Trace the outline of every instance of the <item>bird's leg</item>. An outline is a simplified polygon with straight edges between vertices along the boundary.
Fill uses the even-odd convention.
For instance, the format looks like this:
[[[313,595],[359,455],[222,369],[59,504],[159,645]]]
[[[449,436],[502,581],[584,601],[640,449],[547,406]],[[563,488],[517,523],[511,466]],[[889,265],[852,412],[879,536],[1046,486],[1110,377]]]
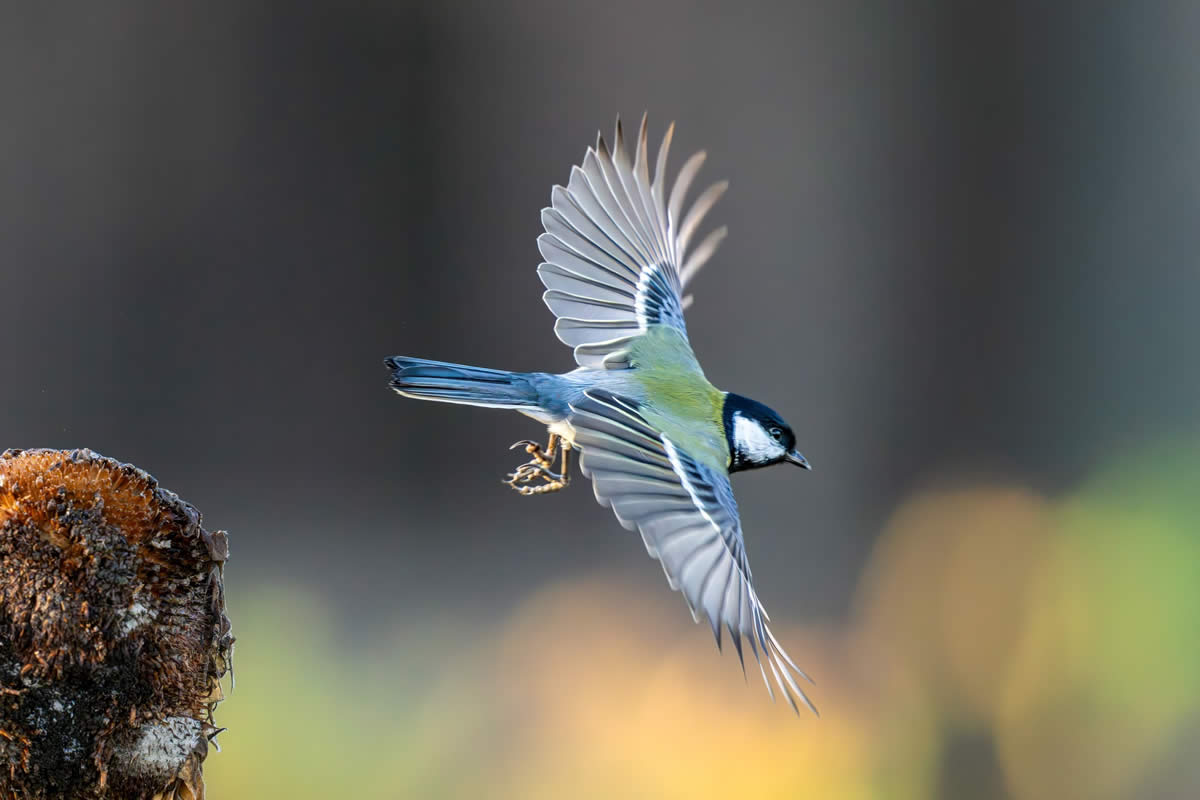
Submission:
[[[561,470],[559,480],[561,484],[558,488],[565,488],[570,482],[570,472],[569,468],[570,460],[571,444],[564,439],[561,446]]]
[[[534,441],[524,440],[515,443],[510,450],[522,445],[531,457],[530,461],[516,468],[504,482],[523,495],[542,494],[563,489],[569,482],[568,470],[570,445],[557,434],[551,433],[545,450]],[[561,445],[563,471],[559,474],[553,473],[552,468]],[[543,485],[532,486],[528,484],[539,479],[546,481]]]

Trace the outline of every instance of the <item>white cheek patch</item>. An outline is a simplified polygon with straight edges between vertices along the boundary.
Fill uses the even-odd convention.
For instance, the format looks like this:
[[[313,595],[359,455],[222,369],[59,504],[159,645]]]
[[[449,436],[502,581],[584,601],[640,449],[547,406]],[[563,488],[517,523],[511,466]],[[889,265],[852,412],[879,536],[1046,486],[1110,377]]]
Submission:
[[[744,417],[739,414],[734,414],[734,439],[738,449],[746,461],[753,463],[769,461],[782,457],[786,452],[785,448],[771,437],[758,422]]]

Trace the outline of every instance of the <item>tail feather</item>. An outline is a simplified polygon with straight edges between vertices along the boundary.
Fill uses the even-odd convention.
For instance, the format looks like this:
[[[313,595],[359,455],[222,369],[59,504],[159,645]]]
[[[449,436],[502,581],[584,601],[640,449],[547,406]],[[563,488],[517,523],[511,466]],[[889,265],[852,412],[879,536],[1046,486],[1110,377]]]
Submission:
[[[404,396],[436,401],[497,408],[537,408],[538,395],[531,385],[526,374],[422,359],[396,356],[386,359],[385,363],[392,371],[391,388]]]

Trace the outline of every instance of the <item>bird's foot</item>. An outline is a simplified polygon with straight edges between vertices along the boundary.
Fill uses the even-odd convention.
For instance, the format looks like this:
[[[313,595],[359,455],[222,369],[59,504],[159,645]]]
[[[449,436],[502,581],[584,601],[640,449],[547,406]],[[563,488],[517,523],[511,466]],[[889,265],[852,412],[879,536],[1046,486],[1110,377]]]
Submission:
[[[524,496],[530,496],[550,493],[564,489],[570,482],[561,478],[549,478],[554,473],[547,473],[541,477],[546,478],[547,482],[536,486],[509,484],[519,493]]]
[[[557,474],[552,469],[555,457],[559,449],[559,436],[552,434],[547,447],[543,450],[536,442],[525,440],[515,443],[510,449],[522,446],[531,457],[530,461],[517,467],[503,482],[522,495],[529,496],[550,493],[565,488],[570,482],[568,455],[571,447],[563,441],[561,449],[563,465],[562,472]],[[545,482],[537,485],[538,480]]]

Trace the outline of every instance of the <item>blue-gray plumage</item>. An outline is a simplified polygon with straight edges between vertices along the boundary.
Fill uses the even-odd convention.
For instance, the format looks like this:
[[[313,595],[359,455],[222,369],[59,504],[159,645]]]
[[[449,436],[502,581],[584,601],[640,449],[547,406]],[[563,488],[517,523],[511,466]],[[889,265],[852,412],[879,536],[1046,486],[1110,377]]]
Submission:
[[[647,158],[646,121],[643,117],[633,162],[626,153],[619,119],[611,153],[601,137],[572,171],[567,187],[555,186],[542,217],[545,232],[537,241],[545,262],[537,267],[559,339],[573,348],[578,368],[565,374],[511,372],[405,357],[387,358],[393,390],[408,397],[519,411],[547,425],[552,437],[546,449],[521,441],[533,459],[510,475],[508,483],[525,495],[560,489],[569,482],[568,453],[580,450],[582,472],[591,478],[598,502],[611,507],[624,527],[639,530],[649,554],[661,562],[671,587],[682,592],[695,618],[707,617],[720,647],[722,627],[727,628],[742,661],[742,636],[748,640],[770,694],[775,695],[763,662],[794,709],[793,693],[816,711],[791,673],[807,678],[775,640],[753,584],[729,473],[786,461],[807,468],[790,427],[772,410],[754,400],[716,389],[706,378],[688,342],[684,311],[692,299],[682,291],[726,235],[720,227],[689,252],[690,241],[705,214],[725,190],[724,181],[708,187],[684,214],[684,198],[705,157],[701,152],[687,160],[667,197],[663,186],[672,128],[665,135],[651,180]],[[557,448],[561,448],[562,472],[552,471]]]

